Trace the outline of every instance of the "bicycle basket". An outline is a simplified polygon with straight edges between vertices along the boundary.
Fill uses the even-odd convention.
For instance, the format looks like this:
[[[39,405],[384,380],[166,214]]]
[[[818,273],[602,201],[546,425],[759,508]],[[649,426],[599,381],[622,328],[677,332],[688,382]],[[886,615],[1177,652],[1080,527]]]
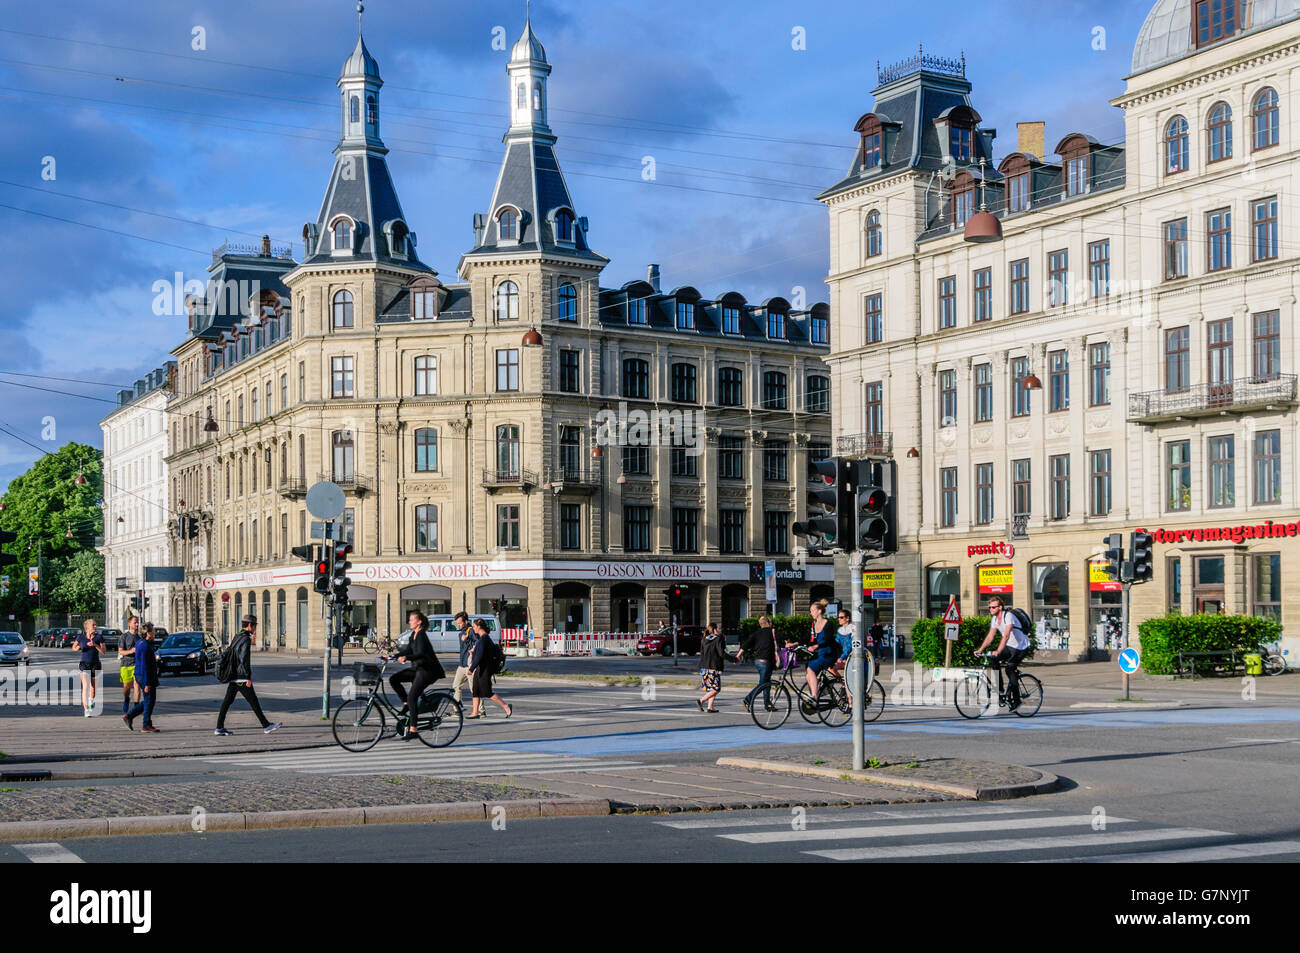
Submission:
[[[353,677],[358,686],[368,686],[376,684],[379,679],[381,669],[380,665],[366,662],[353,662]]]

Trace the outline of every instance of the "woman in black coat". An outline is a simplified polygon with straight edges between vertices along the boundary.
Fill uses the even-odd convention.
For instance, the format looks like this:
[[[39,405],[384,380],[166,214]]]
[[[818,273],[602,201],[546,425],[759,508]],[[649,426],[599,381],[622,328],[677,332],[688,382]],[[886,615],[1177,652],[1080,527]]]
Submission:
[[[722,688],[722,674],[725,658],[735,661],[735,657],[726,654],[725,641],[716,623],[709,623],[701,647],[700,659],[703,696],[697,700],[697,706],[703,711],[714,713],[719,712],[713,703]]]
[[[417,730],[420,699],[427,688],[436,681],[446,676],[428,638],[428,618],[421,612],[413,609],[408,615],[408,636],[403,654],[398,657],[399,662],[410,661],[411,667],[395,674],[390,679],[390,685],[403,703],[403,712],[409,707],[410,711],[402,737],[404,741],[420,737]],[[411,684],[409,695],[403,684],[407,682]]]
[[[492,680],[494,673],[490,669],[497,649],[486,624],[482,619],[476,619],[472,622],[475,631],[476,641],[470,657],[469,663],[473,701],[472,711],[468,718],[486,717],[486,713],[482,707],[485,700],[490,699],[498,704],[506,713],[508,719],[512,714],[512,706],[505,702],[493,689]]]

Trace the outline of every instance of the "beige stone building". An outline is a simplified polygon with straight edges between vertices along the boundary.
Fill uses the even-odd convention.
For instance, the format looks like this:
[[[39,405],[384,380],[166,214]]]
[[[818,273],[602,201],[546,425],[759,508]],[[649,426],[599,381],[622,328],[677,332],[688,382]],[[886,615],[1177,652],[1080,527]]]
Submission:
[[[396,634],[408,609],[485,611],[502,599],[502,624],[536,631],[642,631],[666,617],[663,591],[671,582],[690,585],[685,621],[734,623],[764,604],[763,561],[778,560],[778,609],[832,593],[830,561],[798,559],[789,524],[803,517],[809,455],[830,452],[829,306],[796,307],[781,297],[752,304],[735,291],[711,299],[687,284],[665,291],[655,265],[644,280],[602,289],[605,258],[594,251],[556,159],[547,116],[549,62],[530,25],[513,49],[508,69],[510,121],[500,175],[451,282],[419,258],[416,234],[399,203],[379,133],[379,67],[360,38],[340,77],[342,135],[320,213],[305,229],[302,262],[275,248],[225,249],[214,257],[207,296],[190,302],[190,336],[173,350],[178,367],[170,463],[176,510],[194,515],[197,535],[178,554],[193,571],[177,599],[177,615],[216,632],[230,631],[251,607],[269,623],[270,646],[311,648],[322,643],[321,601],[311,590],[311,568],[288,551],[310,541],[304,494],[318,480],[333,480],[346,492],[345,528],[354,545],[351,619]]]
[[[968,615],[999,591],[1035,616],[1042,646],[1076,659],[1107,650],[1120,596],[1093,569],[1107,533],[1157,529],[1154,581],[1133,589],[1134,624],[1169,610],[1265,614],[1281,618],[1292,656],[1299,647],[1300,473],[1296,466],[1296,369],[1300,353],[1294,322],[1297,252],[1292,222],[1299,143],[1291,116],[1300,95],[1300,6],[1257,0],[1238,4],[1159,0],[1138,36],[1124,93],[1112,102],[1124,113],[1124,139],[1106,144],[1081,131],[1064,136],[1048,156],[1041,123],[1022,123],[1016,149],[994,160],[994,131],[982,124],[962,62],[924,57],[881,72],[873,109],[856,124],[860,151],[847,177],[823,193],[831,235],[832,382],[837,440],[842,449],[892,442],[901,475],[901,550],[893,561],[897,623],[940,614],[953,594]],[[984,204],[1000,220],[1000,241],[967,242],[966,225]]]

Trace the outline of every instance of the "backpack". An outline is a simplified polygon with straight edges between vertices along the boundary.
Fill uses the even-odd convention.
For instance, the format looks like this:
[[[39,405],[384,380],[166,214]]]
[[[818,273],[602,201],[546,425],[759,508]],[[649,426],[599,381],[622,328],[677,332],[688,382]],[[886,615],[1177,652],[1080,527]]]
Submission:
[[[235,671],[235,658],[233,650],[228,647],[221,652],[217,664],[215,673],[218,682],[223,683],[228,683],[233,680]]]
[[[486,636],[489,645],[485,651],[485,655],[490,653],[488,660],[488,670],[490,674],[495,675],[501,674],[506,669],[506,657],[504,652],[500,645],[494,640],[490,636]]]
[[[1010,611],[1018,621],[1022,630],[1030,641],[1031,647],[1034,643],[1035,637],[1035,624],[1026,611],[1018,607],[1013,607]]]

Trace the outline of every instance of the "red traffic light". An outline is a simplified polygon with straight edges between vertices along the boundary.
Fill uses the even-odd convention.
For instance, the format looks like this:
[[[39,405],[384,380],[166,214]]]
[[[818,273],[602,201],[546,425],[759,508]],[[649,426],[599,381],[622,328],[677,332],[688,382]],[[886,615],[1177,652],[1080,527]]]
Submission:
[[[863,501],[863,510],[867,513],[876,513],[883,509],[887,501],[888,497],[884,490],[878,488],[871,491]]]
[[[328,562],[323,560],[316,563],[316,571],[317,575],[323,575],[328,573],[329,569]]]

